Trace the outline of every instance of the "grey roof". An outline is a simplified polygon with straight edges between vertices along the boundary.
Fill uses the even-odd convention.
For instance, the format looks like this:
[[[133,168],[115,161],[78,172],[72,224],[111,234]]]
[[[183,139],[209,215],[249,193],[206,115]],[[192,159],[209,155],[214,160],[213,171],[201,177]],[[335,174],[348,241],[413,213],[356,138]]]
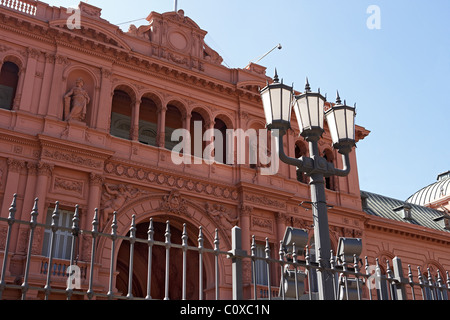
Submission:
[[[409,197],[406,201],[413,204],[421,205],[425,205],[433,202],[447,196],[450,196],[450,171],[443,173],[438,176],[437,181],[423,188],[415,193]]]
[[[365,191],[361,191],[361,196],[363,205],[363,209],[367,214],[403,222],[432,229],[448,232],[450,232],[445,226],[444,212],[427,207],[422,206],[396,199]],[[400,208],[405,207],[403,206],[410,207],[411,219],[405,219],[402,214]]]

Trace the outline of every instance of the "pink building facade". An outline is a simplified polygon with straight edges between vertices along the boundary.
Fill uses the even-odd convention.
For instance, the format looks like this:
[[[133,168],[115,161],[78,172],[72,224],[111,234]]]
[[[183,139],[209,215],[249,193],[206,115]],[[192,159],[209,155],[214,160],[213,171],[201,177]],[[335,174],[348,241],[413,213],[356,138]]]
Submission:
[[[79,207],[81,228],[88,231],[97,209],[100,232],[110,233],[113,213],[117,213],[118,235],[127,236],[134,214],[138,236],[146,239],[149,220],[153,219],[156,231],[163,235],[166,221],[170,220],[172,236],[180,242],[184,224],[192,246],[196,244],[199,225],[203,229],[205,247],[213,248],[217,229],[223,251],[230,249],[232,227],[238,225],[243,231],[243,249],[249,252],[253,234],[259,250],[263,250],[267,237],[274,257],[279,249],[279,242],[288,226],[307,229],[311,240],[313,233],[311,210],[298,204],[310,198],[308,179],[281,162],[277,173],[269,175],[260,174],[267,166],[258,157],[252,159],[252,150],[263,148],[270,154],[270,145],[255,146],[244,138],[226,139],[225,147],[240,139],[247,142],[244,155],[236,148],[229,159],[206,164],[193,141],[191,163],[174,164],[171,150],[178,143],[170,140],[174,130],[182,128],[194,136],[213,128],[223,133],[228,129],[265,134],[265,122],[259,90],[269,79],[265,67],[252,63],[242,70],[223,67],[221,56],[204,42],[206,32],[181,11],[161,14],[151,11],[144,26],[131,26],[127,33],[101,17],[101,9],[83,2],[79,4],[80,28],[67,28],[72,13],[61,7],[53,7],[39,1],[0,1],[0,194],[1,216],[6,219],[13,195],[17,194],[17,219],[29,221],[34,201],[38,197],[38,223],[50,222],[55,203],[59,204],[61,226],[70,227],[75,205]],[[363,254],[373,263],[377,257],[381,262],[398,255],[407,263],[443,272],[450,269],[450,238],[447,228],[437,229],[367,212],[358,181],[357,155],[355,149],[351,154],[352,171],[348,177],[335,177],[326,181],[332,247],[335,251],[340,237],[363,238]],[[17,224],[12,235],[8,259],[6,282],[20,282],[25,266],[29,227]],[[49,231],[38,227],[31,256],[30,283],[37,285],[45,283],[43,267],[48,255]],[[95,258],[95,289],[105,293],[108,289],[111,244],[99,241]],[[115,249],[114,288],[118,294],[126,294],[128,277],[128,245],[120,243]],[[137,245],[133,279],[134,296],[145,296],[146,249]],[[284,145],[289,157],[308,155],[307,146],[293,120],[293,128],[287,136]],[[231,298],[231,260],[220,258],[220,290],[223,299]],[[83,234],[79,239],[77,260],[79,265],[87,268],[90,260],[92,238]],[[331,138],[327,130],[320,145],[321,154],[337,167],[342,167],[341,157],[331,146]],[[68,232],[60,232],[55,263],[64,264],[69,255]],[[205,260],[203,272],[205,276],[204,291],[207,298],[212,296],[214,267],[211,261]],[[193,258],[188,297],[194,298],[198,281],[198,260]],[[163,277],[155,276],[151,295],[156,298],[163,298]],[[243,280],[247,298],[251,296],[252,277],[249,267]],[[7,224],[0,225],[0,258],[4,255]],[[364,127],[356,126],[356,135],[359,142],[370,133]],[[179,261],[175,254],[172,260],[172,278],[176,280]],[[179,290],[174,283],[172,299],[180,299]],[[201,144],[202,151],[215,141],[206,139]],[[274,271],[271,282],[278,283],[280,273]],[[65,287],[65,278],[61,277],[54,286]],[[29,292],[29,298],[41,298],[40,292]],[[15,291],[8,293],[10,298],[17,298]],[[448,207],[449,195],[443,202]]]

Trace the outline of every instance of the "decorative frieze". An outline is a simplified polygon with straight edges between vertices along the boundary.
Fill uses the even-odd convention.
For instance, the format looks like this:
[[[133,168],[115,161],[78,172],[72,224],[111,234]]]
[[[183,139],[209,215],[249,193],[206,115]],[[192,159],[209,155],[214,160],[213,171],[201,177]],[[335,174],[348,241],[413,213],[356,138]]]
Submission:
[[[205,193],[209,195],[224,199],[237,200],[239,196],[238,192],[235,188],[217,185],[206,181],[200,181],[187,177],[180,177],[164,172],[142,168],[135,167],[131,165],[119,164],[111,162],[106,162],[104,168],[105,172],[120,177],[129,178],[144,182],[156,183],[163,186],[174,187],[199,193]]]
[[[84,182],[80,180],[76,180],[60,177],[55,177],[53,184],[53,190],[56,192],[72,194],[77,194],[75,195],[82,196],[84,193]]]
[[[103,162],[79,156],[73,153],[65,152],[57,150],[52,150],[44,149],[42,153],[43,156],[59,161],[66,162],[73,164],[91,168],[100,169],[103,167]]]
[[[252,216],[251,219],[251,229],[254,230],[258,230],[260,231],[272,233],[274,230],[274,222],[272,219],[256,216]]]
[[[282,209],[286,209],[288,205],[284,202],[282,202],[277,200],[271,199],[265,196],[261,196],[246,194],[245,196],[245,200],[248,201],[262,205]]]

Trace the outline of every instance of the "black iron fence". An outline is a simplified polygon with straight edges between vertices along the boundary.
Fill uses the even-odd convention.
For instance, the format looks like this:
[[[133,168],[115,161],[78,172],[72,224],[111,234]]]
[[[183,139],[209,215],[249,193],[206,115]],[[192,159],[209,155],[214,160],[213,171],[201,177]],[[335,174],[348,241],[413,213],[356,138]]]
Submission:
[[[4,247],[0,278],[0,299],[5,298],[4,293],[10,290],[20,293],[16,299],[27,299],[27,293],[31,290],[39,292],[42,299],[51,299],[55,294],[66,299],[151,299],[152,279],[153,250],[157,247],[163,248],[165,254],[157,259],[164,261],[164,299],[168,300],[170,295],[170,251],[178,248],[182,256],[182,268],[181,299],[186,299],[188,271],[187,252],[193,252],[198,258],[198,300],[211,299],[220,300],[219,256],[231,259],[232,273],[232,299],[237,300],[244,300],[244,265],[251,265],[251,289],[250,295],[252,299],[318,300],[320,296],[317,291],[317,273],[321,272],[333,278],[333,290],[335,300],[448,300],[450,288],[450,279],[448,271],[444,276],[438,269],[433,275],[430,269],[422,271],[419,266],[414,272],[410,264],[404,270],[400,258],[396,257],[382,267],[377,259],[374,265],[370,265],[367,257],[359,257],[361,243],[359,239],[341,238],[338,252],[331,255],[330,267],[324,267],[322,263],[314,261],[314,255],[311,249],[304,245],[305,231],[288,227],[276,259],[266,238],[265,248],[258,247],[253,236],[250,253],[242,250],[241,229],[235,226],[231,231],[232,247],[227,251],[219,250],[220,240],[216,231],[213,248],[205,248],[202,227],[198,229],[197,245],[189,245],[185,225],[181,237],[181,244],[174,243],[171,238],[170,222],[167,221],[163,241],[156,241],[153,220],[149,221],[147,238],[136,237],[136,227],[134,215],[130,224],[129,233],[125,236],[118,235],[116,216],[114,212],[110,233],[103,233],[99,231],[98,211],[95,212],[91,230],[80,230],[78,207],[75,208],[70,227],[62,227],[58,222],[60,211],[58,201],[55,205],[50,224],[37,223],[38,209],[38,198],[35,201],[30,220],[26,221],[16,219],[16,194],[9,209],[8,218],[0,218],[0,223],[8,227],[2,243]],[[28,226],[28,243],[23,274],[13,277],[8,276],[8,259],[12,258],[10,247],[13,228],[16,224]],[[146,297],[133,297],[133,265],[135,252],[134,247],[138,243],[146,244],[148,251]],[[94,284],[94,268],[96,252],[100,238],[104,238],[111,243],[111,251],[108,288],[97,288]],[[116,247],[119,240],[129,242],[129,254],[127,292],[119,294],[113,286],[116,271],[114,267]],[[30,262],[33,257],[32,251],[35,238],[35,232],[38,227],[48,230],[48,249],[47,256],[40,256],[39,272],[42,276],[42,282],[30,281]],[[204,292],[204,258],[213,256],[214,280],[214,294],[207,297]],[[70,232],[70,259],[62,259],[54,254],[58,239],[57,234],[62,231]],[[91,239],[90,261],[77,261],[76,250],[78,238],[83,235],[89,235]],[[272,284],[273,274],[278,272],[280,281]],[[61,284],[65,285],[65,289],[61,288]]]

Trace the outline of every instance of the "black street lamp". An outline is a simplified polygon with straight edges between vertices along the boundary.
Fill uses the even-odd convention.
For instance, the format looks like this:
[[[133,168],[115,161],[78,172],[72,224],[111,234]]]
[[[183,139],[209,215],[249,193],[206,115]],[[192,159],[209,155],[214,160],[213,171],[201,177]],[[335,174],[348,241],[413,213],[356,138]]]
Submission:
[[[305,92],[299,95],[294,96],[292,87],[280,83],[276,73],[273,81],[260,91],[267,123],[267,127],[278,140],[279,157],[281,161],[295,166],[310,177],[311,200],[313,212],[314,235],[317,261],[322,268],[318,270],[318,278],[319,300],[331,300],[335,299],[333,287],[334,276],[328,271],[330,267],[331,249],[324,181],[324,177],[337,176],[347,176],[350,171],[350,165],[349,154],[355,144],[355,108],[342,104],[338,93],[336,104],[324,113],[326,99],[319,92],[315,93],[311,91],[308,80],[306,81]],[[285,154],[283,146],[283,138],[290,126],[292,107],[294,109],[300,130],[300,135],[309,142],[310,157],[291,158]],[[336,168],[319,154],[318,142],[324,131],[324,121],[325,117],[328,124],[334,147],[343,156],[343,169]]]

